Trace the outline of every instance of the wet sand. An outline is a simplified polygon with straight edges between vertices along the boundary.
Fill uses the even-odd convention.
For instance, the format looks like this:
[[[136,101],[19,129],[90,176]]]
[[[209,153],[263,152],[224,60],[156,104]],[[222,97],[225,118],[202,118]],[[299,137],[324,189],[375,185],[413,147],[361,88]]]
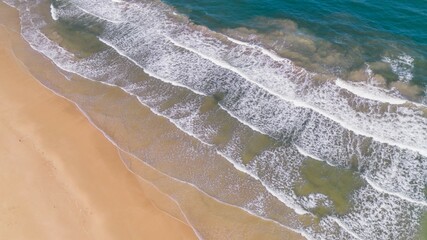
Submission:
[[[105,94],[114,102],[134,102],[132,97],[119,90],[101,84],[75,79],[68,81],[57,70],[51,62],[30,48],[20,35],[17,12],[0,2],[0,133],[0,153],[3,157],[0,166],[0,239],[193,239],[197,238],[189,223],[197,230],[198,235],[206,239],[305,239],[300,235],[274,222],[262,219],[233,206],[222,203],[189,185],[173,179],[149,166],[142,161],[120,151],[103,136],[92,124],[99,125],[98,116],[110,114],[103,104],[87,103],[79,105],[86,117],[70,102],[56,95],[41,85],[39,81],[60,93],[65,92],[71,96],[71,101],[75,101],[72,95],[85,96],[93,92],[96,97]],[[143,112],[142,117],[157,117],[148,110],[131,104],[129,112]],[[158,147],[159,151],[166,151],[173,147],[166,144]],[[143,139],[152,139],[145,135]]]
[[[155,204],[157,200],[176,212],[180,209],[173,201],[148,184],[141,184],[137,177],[127,170],[121,160],[116,148],[95,128],[73,104],[49,91],[33,78],[26,69],[15,57],[11,49],[12,33],[0,25],[0,196],[0,239],[197,239],[191,227],[184,222],[159,209]]]

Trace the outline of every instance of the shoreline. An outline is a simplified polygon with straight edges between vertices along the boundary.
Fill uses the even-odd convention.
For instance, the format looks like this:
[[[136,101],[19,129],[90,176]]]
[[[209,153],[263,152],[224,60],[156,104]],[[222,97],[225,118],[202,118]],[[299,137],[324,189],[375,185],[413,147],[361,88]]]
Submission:
[[[0,68],[5,78],[0,98],[0,130],[5,134],[0,140],[0,151],[6,160],[3,164],[4,190],[4,231],[17,224],[26,224],[22,229],[31,231],[40,238],[58,237],[116,239],[144,237],[158,239],[171,237],[146,236],[162,225],[185,226],[200,239],[217,239],[390,238],[414,239],[422,235],[420,227],[425,225],[423,168],[424,150],[419,144],[427,140],[422,133],[427,111],[420,101],[403,96],[398,89],[383,90],[376,80],[373,60],[366,63],[341,81],[303,67],[291,59],[278,61],[265,52],[276,52],[268,43],[269,34],[252,33],[260,39],[230,34],[237,41],[231,41],[226,33],[193,23],[183,15],[170,11],[167,4],[151,5],[144,1],[116,3],[110,1],[91,3],[78,1],[57,5],[45,0],[36,3],[12,1],[15,8],[11,9],[0,1],[0,21],[10,32],[3,31],[5,48],[0,51],[0,58],[6,59]],[[22,70],[53,94],[49,97],[24,81],[26,76],[18,74]],[[113,146],[112,150],[96,141],[82,122],[86,122],[105,140]],[[59,104],[52,95],[58,95],[81,114],[73,118],[69,107]],[[14,60],[23,69],[13,68],[6,57]],[[14,203],[24,206],[15,210]]]
[[[64,82],[66,77],[47,59],[42,55],[32,49],[20,34],[18,18],[15,11],[0,3],[0,26],[6,25],[13,42],[9,49],[25,72],[29,72],[31,80],[45,91],[49,92],[54,99],[60,97],[58,101],[66,102],[74,108],[83,119],[105,140],[120,153],[118,161],[122,168],[126,168],[127,173],[137,180],[141,190],[150,192],[145,197],[158,210],[169,217],[185,226],[186,230],[190,231],[191,238],[185,237],[185,239],[191,239],[197,236],[209,239],[221,238],[227,236],[235,238],[258,239],[267,236],[271,239],[303,239],[300,233],[295,232],[272,221],[261,218],[235,206],[224,204],[189,185],[174,180],[138,159],[134,159],[126,153],[121,151],[98,125],[94,120],[91,112],[86,112],[88,106],[80,106],[66,96],[56,93],[56,87],[49,84],[52,79],[59,78]],[[109,236],[113,239],[122,239],[122,237]],[[60,88],[59,93],[65,90]],[[119,94],[120,90],[114,94]],[[174,232],[170,234],[178,235]],[[157,239],[162,237],[154,237]]]
[[[235,238],[260,239],[267,236],[271,239],[305,239],[300,234],[278,224],[273,221],[261,218],[237,207],[223,203],[198,190],[190,185],[178,182],[141,161],[132,157],[121,151],[109,137],[105,135],[104,130],[99,129],[97,125],[93,120],[90,113],[83,109],[72,100],[57,93],[46,84],[53,80],[42,81],[40,80],[60,78],[65,80],[66,76],[59,72],[53,64],[31,48],[20,34],[20,28],[16,12],[5,5],[0,6],[0,12],[3,17],[0,23],[0,32],[7,31],[8,39],[14,43],[7,46],[15,61],[29,77],[32,82],[28,85],[36,85],[35,89],[39,88],[52,98],[69,105],[83,121],[103,139],[120,157],[114,161],[120,169],[124,168],[127,174],[136,181],[140,190],[147,193],[144,200],[149,201],[157,211],[166,216],[166,223],[172,222],[179,226],[177,232],[174,228],[172,233],[175,238],[168,237],[167,239],[195,239],[199,237],[210,239],[220,238],[227,236]],[[105,233],[102,239],[123,239],[123,236],[119,237]],[[3,38],[0,37],[0,48],[4,47]],[[6,233],[0,227],[0,237]],[[161,235],[153,239],[165,239]],[[168,224],[164,224],[167,229],[171,229]],[[144,232],[137,237],[145,237]],[[139,221],[134,223],[145,224]],[[121,222],[120,218],[114,220]],[[21,229],[27,229],[24,225]],[[129,237],[125,239],[134,239]],[[143,202],[139,204],[145,205]]]
[[[4,223],[0,229],[0,236],[11,239],[21,238],[42,239],[91,239],[95,238],[110,239],[135,239],[139,237],[177,239],[197,239],[191,227],[179,219],[158,208],[153,201],[155,197],[160,198],[163,193],[148,185],[143,185],[124,166],[116,149],[83,115],[75,106],[65,99],[60,98],[40,85],[15,56],[11,47],[11,32],[1,26],[0,65],[4,70],[1,79],[3,87],[0,91],[2,119],[1,151],[4,159],[1,164],[2,180],[0,191],[4,197],[0,210],[3,214],[0,221]],[[172,208],[180,208],[170,199],[160,199],[164,203],[168,201]]]

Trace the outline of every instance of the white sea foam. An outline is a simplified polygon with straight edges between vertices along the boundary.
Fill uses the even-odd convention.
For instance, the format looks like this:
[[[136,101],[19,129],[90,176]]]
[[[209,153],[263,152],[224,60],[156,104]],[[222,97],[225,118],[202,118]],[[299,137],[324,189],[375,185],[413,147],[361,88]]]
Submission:
[[[232,38],[227,36],[227,39],[234,43],[248,47],[249,47],[261,50],[261,51],[272,59],[276,61],[290,61],[286,59],[279,56],[275,53],[271,51],[261,47],[248,43]]]
[[[232,91],[243,90],[233,103],[226,98],[220,105],[231,116],[255,130],[263,133],[274,134],[303,131],[302,138],[297,143],[299,153],[306,156],[319,156],[318,159],[327,159],[329,163],[343,163],[348,155],[338,154],[332,144],[341,141],[335,132],[342,132],[352,138],[341,140],[349,145],[337,145],[337,149],[352,151],[355,145],[366,142],[365,136],[373,136],[376,157],[361,159],[376,182],[383,179],[389,190],[382,192],[383,186],[371,190],[373,195],[384,194],[396,197],[414,194],[410,184],[416,177],[421,180],[415,183],[423,185],[422,173],[424,166],[414,160],[424,158],[412,153],[408,155],[403,149],[408,143],[415,142],[423,149],[423,138],[406,139],[394,138],[409,126],[416,126],[420,128],[408,129],[409,135],[426,131],[416,109],[402,107],[397,113],[393,112],[375,119],[375,112],[359,116],[356,122],[351,119],[351,108],[342,101],[343,96],[337,94],[343,88],[332,83],[325,84],[306,95],[300,95],[298,88],[306,83],[307,74],[294,66],[276,67],[279,61],[286,65],[289,61],[271,57],[259,47],[237,41],[230,40],[231,44],[236,44],[245,47],[227,46],[216,40],[191,33],[186,27],[183,32],[188,38],[179,34],[181,26],[170,22],[164,23],[164,18],[157,18],[157,13],[153,6],[137,4],[125,12],[119,9],[106,11],[104,16],[110,20],[112,12],[123,14],[138,14],[142,22],[134,22],[132,28],[107,26],[107,34],[99,39],[109,44],[125,58],[140,67],[151,76],[178,87],[183,87],[201,96],[208,95],[227,88],[229,96],[234,96]],[[227,147],[226,154],[220,151],[236,169],[245,171],[283,198],[293,198],[288,189],[282,193],[272,189],[290,188],[286,181],[295,181],[298,164],[287,170],[277,152],[262,161],[265,171],[277,171],[277,178],[271,179],[261,173],[253,164],[249,171],[238,162],[235,150]],[[89,69],[92,63],[79,63],[79,68],[72,67],[75,60],[68,52],[64,57],[54,43],[42,43],[50,40],[40,35],[33,38],[31,29],[24,29],[23,34],[37,49],[56,61],[61,68],[79,73],[84,67]],[[190,109],[175,109],[176,112],[193,112],[186,117],[179,120],[171,120],[169,115],[163,115],[183,131],[188,133],[200,141],[206,143],[201,133],[203,125],[196,126],[199,112]],[[359,211],[370,217],[367,224],[379,224],[372,215],[374,207],[381,208],[390,218],[405,211],[412,211],[405,208],[389,211],[387,206],[402,205],[400,201],[383,198],[381,203],[375,203],[372,209],[361,205]],[[369,104],[369,108],[375,108],[378,101],[384,104],[383,99],[373,99],[366,96],[359,96],[356,90],[347,90],[359,97],[353,99],[363,104]],[[357,217],[353,219],[347,219],[342,227],[361,236],[358,226],[362,224],[361,219]],[[375,127],[362,128],[359,136],[340,128],[336,121],[345,127],[352,126],[357,129],[362,122],[375,122]],[[388,158],[388,154],[394,157],[391,162],[397,165],[382,173],[381,168],[375,169],[376,164],[382,165],[382,158]],[[105,11],[93,9],[102,7],[102,3],[89,3],[79,1],[79,6],[98,13]],[[384,139],[397,144],[386,146],[377,140]],[[384,174],[394,169],[402,174],[398,176]],[[381,236],[373,228],[367,228],[372,236]],[[180,50],[165,44],[169,42],[182,49]],[[108,83],[113,86],[119,83],[112,80]],[[385,134],[378,134],[377,125]],[[137,11],[152,11],[144,15]],[[395,128],[395,121],[403,126]],[[93,69],[91,74],[97,74],[98,69]],[[301,140],[309,136],[303,134],[311,134],[307,141]],[[250,49],[256,49],[251,54],[247,55]],[[402,231],[401,227],[392,231]],[[170,38],[165,42],[164,35]],[[24,25],[29,19],[23,19]],[[273,161],[276,165],[267,165]],[[403,195],[398,191],[407,191]],[[128,16],[122,15],[123,21]],[[132,21],[138,18],[131,16]],[[408,201],[410,206],[415,202]],[[217,81],[209,81],[212,77]],[[208,143],[207,147],[215,147]],[[302,120],[308,120],[307,125]],[[228,51],[229,55],[222,55]],[[257,202],[258,207],[263,205]],[[210,88],[205,87],[210,84]]]
[[[304,96],[299,96],[293,93],[297,90],[293,87],[284,84],[283,77],[274,74],[277,69],[260,68],[256,64],[251,68],[247,68],[248,63],[242,62],[246,65],[245,68],[238,68],[220,59],[218,52],[222,52],[222,49],[212,48],[215,45],[209,45],[197,43],[207,37],[203,37],[194,36],[190,39],[188,34],[181,37],[192,47],[187,46],[174,40],[173,43],[205,58],[220,66],[235,72],[247,80],[270,93],[286,101],[291,102],[297,106],[311,109],[338,123],[342,126],[358,134],[373,138],[377,141],[397,146],[419,152],[427,157],[427,149],[422,146],[427,146],[427,137],[419,135],[419,132],[407,133],[409,128],[403,128],[409,119],[405,119],[405,115],[393,114],[386,115],[390,120],[385,119],[380,121],[365,114],[354,110],[348,104],[343,102],[344,98],[338,95],[340,89],[334,89],[332,84],[324,84],[320,90]],[[378,96],[374,100],[371,94],[366,98],[364,94],[358,97],[363,97],[367,99],[378,101],[384,100],[386,96]],[[427,122],[425,118],[418,117],[417,121],[422,121],[411,126],[421,125],[420,127],[424,126]],[[368,117],[371,118],[371,124],[375,124],[375,128],[363,124]],[[397,101],[388,96],[386,102]],[[364,101],[375,107],[376,103]],[[263,61],[262,57],[258,56],[259,63]],[[387,131],[378,131],[378,129],[387,129]],[[426,144],[416,145],[420,142],[425,142]],[[226,58],[230,59],[230,55],[228,52]],[[391,127],[385,128],[385,123]],[[283,75],[281,76],[286,76],[286,69]],[[293,69],[292,65],[287,69]],[[208,42],[213,40],[207,39]],[[348,90],[356,90],[352,88]],[[393,131],[388,130],[393,128]],[[415,113],[413,116],[417,117]],[[331,106],[333,111],[330,110]],[[206,53],[200,52],[205,51]]]
[[[362,175],[369,185],[370,185],[376,190],[380,192],[389,194],[402,199],[403,200],[419,205],[427,207],[427,202],[423,201],[415,200],[400,193],[387,190],[383,187],[382,188],[379,184],[365,176]],[[312,159],[323,162],[328,162],[308,153],[304,150],[296,145],[294,145],[298,151],[300,153],[304,156],[309,157]],[[337,166],[329,163],[328,164],[328,165],[336,167]]]
[[[393,72],[398,76],[399,80],[405,82],[409,82],[413,79],[414,59],[414,58],[409,55],[405,53],[402,53],[402,54],[398,56],[395,58],[387,57],[383,57],[383,61],[390,64],[391,67]]]
[[[112,48],[119,54],[135,64],[136,65],[140,67],[146,73],[150,76],[156,78],[173,85],[176,86],[185,88],[195,93],[204,96],[208,96],[202,92],[195,90],[187,86],[176,82],[170,81],[166,80],[168,79],[163,79],[155,73],[151,71],[145,69],[137,62],[128,56],[126,54],[116,47],[109,42],[101,38],[98,38],[100,41]]]
[[[304,102],[302,102],[301,106],[305,107],[306,109],[307,107],[308,106],[304,106]],[[166,64],[164,61],[162,64]],[[335,120],[337,119],[333,119],[331,120]],[[161,77],[164,78],[164,76]],[[155,68],[158,69],[160,68]],[[206,59],[206,58],[205,57],[205,59]],[[228,66],[227,65],[227,67],[228,67]]]
[[[386,103],[395,104],[399,105],[408,102],[407,100],[402,99],[390,96],[382,90],[378,88],[376,88],[360,83],[353,83],[341,80],[342,79],[337,79],[335,83],[340,87],[349,91],[363,98],[381,102]]]
[[[14,5],[14,1],[12,0],[2,0],[2,2],[13,8],[17,7]]]
[[[105,21],[112,22],[110,23],[118,24],[122,22],[123,21],[112,19],[111,19],[104,17],[99,14],[91,12],[79,6],[75,6],[82,11],[99,19],[101,19]]]
[[[277,198],[282,202],[288,207],[294,210],[298,215],[311,214],[296,204],[287,197],[275,190],[274,190],[263,182],[261,180],[257,175],[250,171],[249,171],[244,167],[238,163],[234,160],[227,156],[223,153],[217,151],[218,154],[222,156],[226,159],[231,163],[232,163],[234,167],[240,171],[245,173],[251,176],[255,179],[260,181],[263,185],[271,194]]]
[[[33,48],[39,50],[37,51],[42,51],[54,60],[56,60],[55,62],[64,70],[72,71],[73,72],[74,71],[72,65],[68,65],[70,64],[74,64],[71,62],[67,62],[70,60],[66,60],[62,58],[61,59],[61,54],[56,54],[56,52],[55,51],[51,52],[49,52],[48,48],[39,48],[39,47],[44,44],[39,44],[42,42],[36,41],[31,43]],[[48,38],[40,39],[40,40],[49,42]],[[103,83],[109,85],[114,86],[114,84]],[[28,38],[29,36],[27,31],[27,34],[25,34]],[[33,38],[29,41],[34,40],[32,41],[36,40]],[[80,73],[78,72],[74,72],[76,73],[80,75]],[[59,58],[59,62],[57,62],[58,60],[58,56]],[[296,230],[299,232],[302,232],[298,230]],[[304,234],[302,234],[306,236],[308,235]],[[37,44],[35,45],[32,44]]]
[[[414,200],[405,196],[402,194],[389,191],[386,190],[377,185],[378,184],[371,180],[367,177],[365,177],[365,180],[376,190],[380,192],[386,193],[402,199],[409,202],[426,207],[427,207],[427,202],[425,201],[420,201]]]
[[[359,234],[357,234],[348,227],[350,226],[345,226],[347,225],[342,222],[342,221],[335,217],[328,217],[334,220],[336,222],[344,229],[352,235],[355,239],[362,240],[362,238],[357,235]]]
[[[258,177],[238,163],[230,158],[220,151],[216,151],[218,155],[222,156],[225,159],[232,164],[235,169],[241,172],[250,176],[254,179],[261,182],[261,183],[267,190],[270,193],[282,202],[288,207],[294,210],[298,215],[311,214],[306,211],[291,201],[281,194],[265,185]],[[190,132],[186,129],[182,128],[178,123],[170,119],[169,117],[158,112],[147,105],[138,97],[137,97],[142,105],[149,108],[153,113],[166,119],[176,126],[179,129],[183,132],[197,139],[202,143],[208,146],[213,146],[205,141],[204,140]],[[259,214],[264,212],[258,208],[262,205],[261,199],[257,198],[256,202],[258,202],[256,208],[259,210],[255,213],[253,212],[241,207],[237,207],[249,213],[260,217],[266,220],[271,221],[270,219],[265,218]],[[294,229],[279,223],[282,226],[295,232],[299,233],[308,239],[313,239],[310,235],[304,231]],[[211,197],[211,196],[201,189],[193,184],[174,178],[176,180],[191,185],[197,189],[201,192],[206,194]],[[218,201],[229,206],[230,204],[220,201]]]
[[[285,228],[300,234],[309,240],[313,238],[306,232],[301,230],[295,229],[259,215],[260,212],[253,212],[245,208],[236,206],[219,200],[210,195],[201,189],[197,186],[193,184],[179,179],[166,174],[151,166],[149,166],[161,173],[166,175],[176,181],[192,186],[200,192],[221,203],[229,206],[236,207],[250,214],[261,218],[267,221],[271,221],[276,223]],[[127,151],[115,142],[115,140],[94,123],[92,120],[79,105],[75,103],[78,108],[95,127],[111,142],[121,151],[126,153],[138,159],[139,157],[130,152]],[[173,124],[184,133],[197,139],[202,143],[208,146],[211,146],[211,144],[205,142],[192,133],[184,129],[166,116],[158,112],[146,105],[143,101],[139,100],[141,104],[148,108],[155,114],[161,117],[165,118]],[[227,158],[223,153],[217,152],[220,155],[226,159],[238,170],[253,177],[255,179],[259,181],[259,178],[251,173],[241,166],[229,158]],[[287,202],[282,200],[282,202],[289,207],[295,210],[296,213],[301,214],[305,214],[309,213],[302,209],[298,206]],[[281,195],[277,193],[270,189],[266,189],[276,197]],[[121,89],[138,99],[140,98],[136,95],[123,89]],[[100,83],[113,87],[117,87],[116,85],[103,82]],[[60,68],[67,71],[72,71],[70,68],[64,66]],[[259,197],[258,199],[259,204],[261,204]],[[87,79],[87,76],[81,76]],[[81,75],[77,72],[74,72],[76,74]],[[59,95],[54,92],[57,95],[62,97],[64,96]],[[197,229],[194,229],[196,233],[197,233]],[[201,239],[200,233],[198,236]],[[60,66],[64,64],[59,64]],[[277,199],[281,199],[280,197]]]
[[[298,98],[293,99],[285,95],[279,93],[274,90],[271,90],[263,85],[258,83],[258,81],[252,80],[253,78],[248,75],[241,70],[228,64],[228,63],[217,59],[210,56],[197,51],[193,48],[188,47],[183,45],[168,37],[168,40],[172,42],[175,46],[181,47],[190,51],[222,67],[230,70],[238,74],[248,81],[254,84],[263,89],[267,92],[280,98],[286,101],[292,102],[294,104],[299,107],[307,108],[319,113],[332,120],[338,123],[345,128],[358,134],[366,136],[371,137],[377,141],[388,144],[397,146],[401,148],[406,148],[415,151],[419,152],[425,156],[427,156],[427,150],[422,147],[421,148],[415,147],[413,145],[396,142],[395,140],[399,140],[397,135],[393,140],[383,137],[367,132],[362,129],[358,129],[360,125],[353,124],[346,121],[341,114],[339,118],[334,114],[332,114],[325,110],[312,105],[312,104],[296,99]],[[375,97],[370,94],[364,93],[358,89],[348,84],[344,84],[338,80],[337,85],[350,91],[355,91],[357,95],[369,99],[376,98],[372,100],[387,102],[393,102],[393,104],[400,104],[405,102],[386,96],[378,96],[379,94]],[[424,122],[427,123],[424,118]],[[427,141],[426,139],[421,141]]]
[[[291,203],[278,193],[267,186],[263,184],[266,189],[273,195],[279,199],[287,206],[295,210],[296,213],[300,214],[307,214],[308,212],[304,210],[295,204]],[[260,180],[257,176],[252,173],[221,152],[217,151],[217,153],[229,161],[236,169],[249,175],[255,179]],[[197,139],[204,144],[209,146],[213,146],[194,134],[183,128],[178,124],[173,121],[166,116],[152,109],[156,115],[164,117],[170,121],[178,128],[182,131],[193,137]],[[176,86],[185,87],[183,88],[189,89],[188,87],[177,84],[166,80],[146,70],[143,70],[148,74],[153,77]],[[101,41],[106,44],[113,48],[121,55],[138,65],[138,63],[128,57],[118,49],[117,49],[107,41],[100,38]],[[198,94],[206,96],[206,95],[190,89],[192,91]],[[145,105],[141,100],[140,102]],[[249,124],[246,125],[250,126]]]
[[[306,157],[308,157],[315,160],[328,163],[328,165],[336,167],[336,165],[331,164],[324,160],[319,158],[318,157],[311,154],[307,152],[303,149],[295,144],[294,145],[296,149],[297,149],[300,154]]]
[[[245,208],[240,207],[221,201],[205,192],[197,186],[191,183],[183,181],[179,179],[169,175],[159,170],[148,164],[146,165],[157,172],[170,178],[175,181],[191,186],[196,189],[203,194],[216,201],[227,206],[236,207],[252,215],[259,217],[264,220],[273,222],[279,225],[284,228],[295,232],[300,234],[306,238],[306,239],[311,240],[312,238],[309,234],[303,231],[291,228],[280,223],[267,218],[265,218],[258,214],[261,212],[255,212],[250,211]],[[144,161],[134,154],[123,149],[120,145],[115,142],[116,141],[100,127],[96,124],[94,122],[90,116],[75,102],[61,95],[49,88],[42,84],[41,85],[56,95],[69,101],[73,103],[86,118],[96,129],[102,133],[104,137],[108,140],[118,149],[122,152],[127,154],[141,161]],[[180,210],[184,216],[190,226],[196,234],[199,239],[203,239],[199,232],[194,227],[188,219],[184,211],[179,207]],[[243,172],[247,173],[248,172],[239,166],[235,165],[234,162],[229,160],[237,169]],[[262,206],[262,198],[257,198],[256,200],[257,204]],[[157,186],[147,180],[143,179],[152,185],[161,192],[163,193]],[[173,200],[180,207],[180,204],[171,196],[164,194]],[[101,82],[103,84],[113,87],[117,87],[117,86]],[[140,103],[151,110],[151,108],[142,102]],[[152,112],[159,116],[167,118],[164,116],[155,112]],[[135,94],[129,93],[131,95],[138,98]],[[132,172],[137,176],[139,175],[129,169]],[[261,206],[256,208],[262,208]],[[188,135],[192,136],[191,134]]]
[[[268,135],[268,134],[264,132],[259,128],[249,123],[244,120],[239,118],[226,108],[225,108],[219,104],[219,106],[231,116],[246,126],[247,126],[253,130],[260,133],[267,135]]]
[[[63,60],[64,62],[60,61],[55,63],[59,66],[64,70],[73,72],[79,75],[81,75],[80,73],[75,71],[72,66],[63,63],[69,62],[69,60]],[[250,175],[256,179],[259,180],[256,176],[252,174],[230,159],[226,158],[236,169]],[[203,141],[195,135],[190,132],[187,131],[172,121],[171,121],[174,125],[182,131],[193,137],[197,139],[201,142],[209,146],[211,145]],[[284,201],[285,204],[293,208],[295,208],[295,211],[299,214],[304,214],[308,213],[298,207]],[[57,55],[63,55],[61,54],[57,54],[56,52],[52,52],[47,55],[55,59]],[[278,196],[281,194],[276,193],[275,194],[273,190],[269,189],[267,190],[272,193],[274,194],[272,195]],[[173,84],[173,85],[183,87],[183,86],[178,84],[165,81],[166,82]],[[154,113],[158,115],[164,117],[168,118],[167,117],[159,113],[154,111]],[[116,85],[103,82],[103,84],[106,84],[110,86],[114,86],[115,87]],[[161,79],[159,77],[152,73],[151,72],[151,76]],[[109,43],[102,39],[99,39],[103,42],[108,45]],[[130,60],[136,64],[138,64],[124,55],[123,56]],[[109,140],[113,141],[110,137],[106,135],[106,136]],[[42,50],[45,55],[48,51]],[[33,46],[37,50],[41,50],[37,47]],[[87,77],[87,76],[82,75],[82,77],[88,78]],[[220,155],[224,157],[226,156],[222,154],[221,154]],[[305,234],[304,234],[307,238],[309,236]],[[150,76],[150,72],[146,72],[149,74]],[[299,231],[297,232],[304,233],[300,231]],[[116,49],[116,51],[121,52]],[[45,37],[45,40],[50,41],[46,39]],[[283,198],[278,198],[282,199],[283,202]],[[64,49],[61,50],[65,51]],[[247,211],[246,208],[245,211]]]
[[[272,194],[276,197],[287,206],[295,210],[296,213],[301,214],[308,214],[308,212],[304,210],[294,203],[287,197],[266,185],[261,181],[262,185]],[[235,168],[240,171],[250,175],[255,179],[260,180],[256,175],[246,169],[241,165],[237,163],[229,157],[224,154],[224,153],[217,151],[217,153],[226,159],[231,163],[232,163]],[[210,146],[212,145],[206,142],[198,136],[192,133],[187,129],[183,128],[180,124],[172,120],[168,117],[152,109],[157,115],[164,117],[168,119],[178,128],[182,131],[194,137],[206,145]],[[117,49],[116,51],[137,65],[139,65],[138,63],[131,59],[127,56],[123,55],[124,53]],[[171,82],[153,74],[152,76],[165,82],[171,83]],[[105,44],[110,45],[110,43],[102,39]],[[192,122],[189,120],[185,120],[185,122]],[[143,70],[146,72],[150,74],[147,70]],[[141,100],[141,103],[145,104]],[[193,92],[198,93],[193,90]],[[184,87],[187,88],[189,87]]]
[[[54,21],[57,21],[59,19],[58,16],[56,8],[52,5],[54,4],[51,4],[50,7],[51,16]]]
[[[296,213],[301,214],[307,214],[308,212],[302,209],[298,206],[289,202],[289,200],[284,199],[284,197],[280,194],[266,185],[263,184],[266,189],[275,196],[279,199],[286,205],[294,209]],[[247,170],[242,166],[238,164],[233,160],[217,150],[218,155],[219,154],[229,161],[238,170],[250,175],[255,179],[260,180],[257,176]],[[146,70],[143,70],[150,75],[165,82],[171,83],[171,84],[189,89],[194,92],[201,95],[206,95],[197,91],[186,86],[174,84],[174,83]],[[127,58],[142,68],[137,62],[127,56],[122,52],[110,43],[102,39],[99,39],[103,42],[116,50],[118,53]],[[240,121],[254,130],[262,133],[262,131],[238,118],[222,106],[222,108],[226,111],[232,116]],[[174,123],[178,128],[196,138],[200,141],[208,145],[210,145],[191,133],[179,126],[179,124]],[[226,68],[229,68],[235,71],[239,71],[228,65],[226,63],[222,63],[218,61],[217,64],[221,65]],[[167,117],[157,112],[156,114],[167,118]],[[177,45],[173,40],[169,38],[170,41]],[[216,61],[213,59],[209,59],[209,60]],[[206,56],[207,59],[209,58]]]

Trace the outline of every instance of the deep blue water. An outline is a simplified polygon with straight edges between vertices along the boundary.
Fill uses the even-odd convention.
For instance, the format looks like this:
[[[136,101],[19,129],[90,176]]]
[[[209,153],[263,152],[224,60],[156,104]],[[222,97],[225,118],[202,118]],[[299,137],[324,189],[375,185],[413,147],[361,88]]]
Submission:
[[[359,60],[368,62],[381,60],[386,54],[397,55],[405,53],[414,58],[413,78],[410,82],[425,85],[427,81],[427,1],[423,0],[401,1],[366,1],[362,0],[344,1],[333,1],[311,0],[302,1],[294,0],[163,0],[167,3],[177,8],[177,10],[189,16],[195,23],[208,26],[213,29],[244,27],[261,30],[266,27],[259,21],[259,17],[264,17],[276,19],[288,19],[297,23],[299,31],[327,41],[343,49],[356,47],[361,49],[362,56]]]

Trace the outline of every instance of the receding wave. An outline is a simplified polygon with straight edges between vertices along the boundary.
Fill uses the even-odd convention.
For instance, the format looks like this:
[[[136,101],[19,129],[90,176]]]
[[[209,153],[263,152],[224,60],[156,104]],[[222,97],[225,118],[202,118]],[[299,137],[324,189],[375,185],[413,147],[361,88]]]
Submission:
[[[176,14],[173,9],[159,1],[85,1],[81,0],[45,1],[20,1],[6,0],[8,4],[15,6],[20,11],[22,34],[32,47],[47,56],[62,69],[91,80],[119,88],[138,99],[140,105],[168,121],[181,132],[182,143],[175,149],[185,162],[173,162],[173,155],[157,155],[137,143],[141,136],[131,132],[125,136],[117,136],[105,130],[106,134],[120,147],[162,172],[192,185],[225,203],[232,204],[261,217],[275,221],[309,238],[322,239],[415,239],[427,206],[427,109],[425,105],[414,103],[394,92],[311,72],[272,51],[193,24],[186,17]],[[164,133],[159,139],[170,139]]]

